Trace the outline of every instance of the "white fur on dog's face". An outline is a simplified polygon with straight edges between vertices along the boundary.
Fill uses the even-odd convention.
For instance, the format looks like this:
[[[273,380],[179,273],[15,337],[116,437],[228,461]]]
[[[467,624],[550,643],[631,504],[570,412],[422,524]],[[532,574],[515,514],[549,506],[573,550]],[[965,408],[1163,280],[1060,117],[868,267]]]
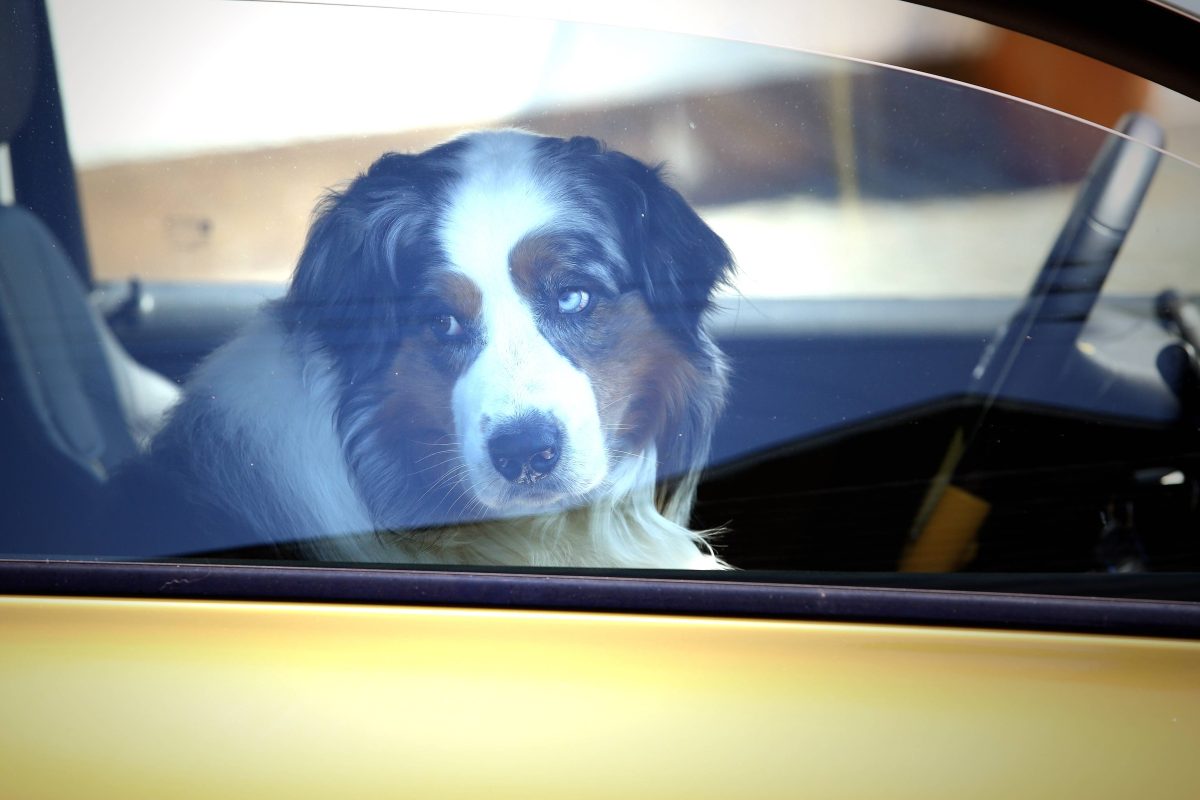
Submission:
[[[660,171],[584,136],[567,140],[514,131],[472,133],[417,155],[385,154],[343,191],[331,194],[319,210],[282,312],[285,322],[330,352],[341,382],[337,419],[355,485],[380,530],[430,529],[501,516],[564,511],[632,490],[628,475],[637,475],[647,505],[661,501],[672,519],[686,519],[694,484],[686,481],[703,463],[724,392],[724,363],[700,324],[713,287],[731,265],[728,249],[663,178]],[[655,482],[683,478],[676,486],[656,493]]]
[[[205,397],[238,397],[216,378],[243,375],[218,359],[212,390],[188,405],[194,416],[175,427],[195,441],[194,429],[241,420],[209,461],[217,496],[268,540],[285,530],[324,537],[359,531],[377,534],[313,546],[326,557],[442,563],[686,567],[718,565],[700,535],[687,529],[695,489],[727,387],[725,361],[702,327],[713,289],[733,268],[729,250],[655,168],[588,137],[556,138],[503,130],[469,134],[418,154],[386,153],[343,189],[328,193],[319,206],[286,297],[266,313],[280,369],[291,363],[296,383],[257,382],[275,393],[214,416]],[[314,480],[335,496],[307,490]],[[254,424],[255,414],[269,416],[272,424]],[[495,520],[529,514],[537,520]]]
[[[452,192],[438,235],[452,270],[471,280],[481,297],[479,317],[472,322],[480,343],[478,354],[457,380],[452,391],[452,413],[458,445],[476,499],[493,510],[527,511],[553,507],[581,498],[602,484],[610,469],[595,391],[589,377],[555,348],[539,329],[534,301],[520,291],[512,273],[510,257],[517,245],[532,233],[550,228],[576,212],[560,197],[550,197],[553,186],[535,176],[533,137],[513,132],[474,140],[462,157],[463,180]],[[488,442],[501,427],[534,415],[554,421],[561,432],[561,452],[554,470],[537,483],[515,483],[500,475],[489,454]]]

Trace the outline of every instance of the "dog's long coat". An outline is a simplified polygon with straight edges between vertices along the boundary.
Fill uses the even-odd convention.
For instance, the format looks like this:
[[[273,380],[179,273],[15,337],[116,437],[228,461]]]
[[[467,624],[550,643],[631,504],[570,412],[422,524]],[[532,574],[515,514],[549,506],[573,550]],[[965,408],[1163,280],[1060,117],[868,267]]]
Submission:
[[[726,246],[663,180],[659,171],[586,138],[562,140],[513,131],[471,134],[418,155],[386,154],[342,191],[329,195],[319,209],[288,293],[200,367],[147,458],[128,473],[159,496],[140,533],[145,549],[167,551],[292,542],[313,558],[387,562],[680,568],[721,566],[702,536],[685,527],[726,385],[724,360],[701,326],[713,290],[732,266]]]

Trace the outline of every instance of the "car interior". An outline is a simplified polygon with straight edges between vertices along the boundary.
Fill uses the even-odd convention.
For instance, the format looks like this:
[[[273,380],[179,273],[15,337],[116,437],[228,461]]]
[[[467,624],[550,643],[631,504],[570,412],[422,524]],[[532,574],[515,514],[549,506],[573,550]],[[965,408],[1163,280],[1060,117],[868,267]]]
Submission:
[[[1183,259],[1199,251],[1194,224],[1170,209],[1192,208],[1200,180],[1196,166],[1172,156],[1160,126],[1150,114],[1130,113],[1112,132],[1048,110],[906,71],[854,64],[851,74],[856,203],[867,209],[909,206],[932,218],[930,200],[966,205],[983,192],[1001,199],[1049,189],[1055,200],[1035,213],[1055,235],[1031,242],[982,204],[971,219],[993,239],[974,239],[951,254],[1000,267],[1011,293],[961,292],[952,273],[945,292],[760,295],[736,285],[712,314],[711,330],[732,364],[732,392],[700,490],[694,524],[723,530],[715,546],[736,569],[713,580],[998,589],[1196,600],[1200,559],[1200,322],[1188,286],[1158,280],[1149,243],[1168,242]],[[98,522],[111,476],[153,436],[191,370],[285,287],[281,280],[215,281],[96,277],[89,253],[46,8],[40,3],[5,0],[15,23],[0,28],[0,136],[11,167],[0,179],[0,345],[0,527],[4,557],[134,561],[147,555]],[[752,202],[818,202],[846,196],[838,141],[818,137],[805,161],[780,163],[772,180],[754,185]],[[784,233],[738,263],[750,278],[764,269],[837,271],[841,250],[819,253],[822,262],[798,264]],[[807,78],[776,95],[812,119],[829,120],[836,75]],[[253,564],[289,561],[287,549],[180,552],[173,560]],[[890,274],[882,235],[862,239],[888,280],[902,281],[915,256],[898,253]],[[717,122],[700,110],[678,123],[683,131]],[[737,173],[737,151],[713,167],[720,176]],[[936,256],[938,230],[911,250]],[[542,126],[568,125],[547,115]]]

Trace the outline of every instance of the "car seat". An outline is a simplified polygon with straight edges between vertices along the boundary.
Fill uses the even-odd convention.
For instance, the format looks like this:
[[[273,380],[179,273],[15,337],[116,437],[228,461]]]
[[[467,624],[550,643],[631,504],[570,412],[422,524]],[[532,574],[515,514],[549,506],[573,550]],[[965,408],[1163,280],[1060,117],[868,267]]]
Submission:
[[[21,206],[22,187],[13,183],[6,146],[23,132],[38,98],[37,20],[28,0],[0,0],[0,152],[0,258],[0,479],[4,487],[0,504],[0,555],[41,555],[97,552],[91,544],[98,532],[89,528],[104,484],[115,468],[147,443],[180,393],[175,385],[137,363],[121,346],[90,303],[84,281],[61,243],[36,214]]]

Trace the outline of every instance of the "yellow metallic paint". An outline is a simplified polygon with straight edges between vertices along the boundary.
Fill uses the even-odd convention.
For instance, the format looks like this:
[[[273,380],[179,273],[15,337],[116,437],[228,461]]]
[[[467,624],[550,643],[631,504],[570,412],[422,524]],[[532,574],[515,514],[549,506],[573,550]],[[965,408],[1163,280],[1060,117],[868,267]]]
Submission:
[[[1200,642],[875,625],[352,605],[0,597],[0,794],[3,798],[380,797],[431,798],[786,798],[1200,797]]]

